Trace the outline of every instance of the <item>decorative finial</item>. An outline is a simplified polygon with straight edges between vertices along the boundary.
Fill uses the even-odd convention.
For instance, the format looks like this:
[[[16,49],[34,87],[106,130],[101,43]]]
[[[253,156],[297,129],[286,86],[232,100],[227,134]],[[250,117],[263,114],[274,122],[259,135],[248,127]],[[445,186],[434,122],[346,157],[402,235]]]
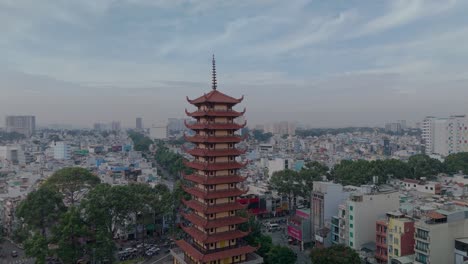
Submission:
[[[212,62],[212,89],[215,90],[217,89],[216,71],[215,58],[214,54],[213,53]]]

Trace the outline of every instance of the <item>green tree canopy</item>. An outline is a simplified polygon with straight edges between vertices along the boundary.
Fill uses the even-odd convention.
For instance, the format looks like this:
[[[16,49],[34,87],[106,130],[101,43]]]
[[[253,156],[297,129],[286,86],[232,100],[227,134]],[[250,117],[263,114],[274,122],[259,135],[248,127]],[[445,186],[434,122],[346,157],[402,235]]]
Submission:
[[[47,230],[51,228],[65,211],[66,209],[63,203],[62,195],[59,193],[49,188],[43,187],[28,194],[25,200],[20,203],[16,212],[18,217],[22,218],[24,222],[31,231],[39,230],[42,236],[47,237]]]
[[[267,260],[269,264],[292,264],[296,263],[297,257],[295,253],[289,248],[284,246],[275,245],[271,247],[271,248],[267,255]],[[322,262],[318,262],[316,263],[320,263]]]
[[[418,179],[422,177],[435,178],[438,174],[446,171],[445,165],[438,160],[422,154],[417,154],[419,155],[414,155],[409,158],[408,163],[411,169],[413,176],[412,178]]]
[[[74,205],[84,189],[91,189],[96,185],[100,183],[100,179],[89,171],[83,168],[75,167],[67,167],[57,171],[48,178],[44,184],[44,187],[52,188],[60,192],[64,195],[65,201],[67,203]]]
[[[148,151],[150,146],[154,143],[150,138],[141,133],[133,131],[130,131],[128,134],[129,136],[132,140],[134,145],[134,149],[137,151]]]
[[[254,129],[253,131],[252,129],[252,134],[255,140],[259,141],[260,142],[265,142],[269,140],[273,135],[273,134],[269,132],[265,133],[263,131]]]
[[[303,193],[303,181],[298,172],[291,170],[287,169],[280,171],[274,172],[269,182],[271,188],[277,191],[280,195],[284,195],[288,197],[289,203],[289,208],[292,209],[292,202],[295,198]]]
[[[451,154],[447,156],[444,162],[448,173],[454,174],[460,172],[460,171],[465,174],[468,174],[468,152],[460,152],[462,153]]]
[[[322,249],[320,248],[316,248],[312,249],[311,253],[311,257],[312,263],[329,264],[361,264],[360,258],[357,252],[350,248],[343,245],[334,245],[327,248]]]

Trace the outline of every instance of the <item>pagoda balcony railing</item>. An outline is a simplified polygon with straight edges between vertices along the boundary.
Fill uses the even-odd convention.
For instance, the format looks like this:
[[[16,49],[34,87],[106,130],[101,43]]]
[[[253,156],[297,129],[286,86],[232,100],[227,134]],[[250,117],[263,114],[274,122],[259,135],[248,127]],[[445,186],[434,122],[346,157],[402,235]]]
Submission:
[[[210,249],[206,249],[201,246],[193,241],[188,235],[186,241],[200,252],[204,254],[209,254],[223,251],[231,249],[239,248],[241,247],[248,246],[248,243],[244,240],[238,240],[236,244],[237,245],[234,245],[222,248]]]

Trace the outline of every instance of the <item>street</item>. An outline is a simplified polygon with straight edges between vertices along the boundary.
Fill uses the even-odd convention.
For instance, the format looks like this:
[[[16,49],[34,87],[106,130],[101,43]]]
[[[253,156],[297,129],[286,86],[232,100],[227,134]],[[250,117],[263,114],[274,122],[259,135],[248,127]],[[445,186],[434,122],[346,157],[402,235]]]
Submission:
[[[0,260],[0,264],[31,264],[35,263],[34,259],[26,257],[23,250],[19,248],[8,240],[4,239],[2,243],[1,242]],[[16,251],[19,255],[16,257],[12,257],[11,254],[12,251]]]
[[[286,224],[281,224],[282,227],[284,227],[283,230],[279,231],[271,232],[265,231],[264,233],[271,236],[273,244],[277,244],[279,245],[288,247],[294,251],[297,255],[297,259],[296,263],[301,264],[311,264],[311,261],[309,256],[310,252],[310,250],[300,251],[300,249],[298,245],[292,245],[288,244],[287,231]],[[281,218],[275,218],[263,220],[262,222],[273,220],[285,219],[285,217]]]

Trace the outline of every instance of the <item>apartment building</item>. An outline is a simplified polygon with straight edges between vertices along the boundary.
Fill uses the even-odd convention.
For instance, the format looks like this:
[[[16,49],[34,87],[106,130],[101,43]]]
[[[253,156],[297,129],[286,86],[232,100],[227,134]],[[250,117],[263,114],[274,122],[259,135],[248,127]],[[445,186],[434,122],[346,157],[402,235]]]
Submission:
[[[436,195],[441,194],[442,186],[440,183],[434,182],[430,182],[423,180],[408,179],[404,179],[400,183],[405,190],[415,190],[419,192],[431,194]]]
[[[312,222],[311,229],[316,247],[326,247],[332,245],[332,232],[331,221],[336,212],[336,208],[348,198],[352,191],[349,188],[345,188],[340,184],[329,182],[314,182],[313,185],[311,206],[312,210]]]
[[[443,263],[455,263],[456,248],[455,247],[457,239],[468,237],[468,208],[454,205],[450,205],[442,209],[432,211],[425,215],[415,222],[415,244],[414,248],[415,254],[414,264]]]
[[[392,189],[379,189],[375,186],[362,186],[362,193],[353,193],[346,202],[348,217],[346,218],[346,225],[349,232],[347,241],[347,245],[356,250],[361,250],[362,245],[369,242],[375,242],[376,234],[375,224],[377,220],[385,216],[387,212],[397,210],[399,207],[399,193]]]
[[[384,264],[388,263],[388,252],[387,237],[388,223],[386,219],[381,219],[376,222],[376,245],[375,258],[379,264]]]
[[[35,116],[6,116],[5,123],[5,128],[7,132],[16,132],[24,135],[27,137],[29,137],[34,133],[36,125],[36,121]]]
[[[405,216],[405,215],[400,212],[388,212],[387,215],[388,223],[387,238],[388,258],[390,261],[393,259],[414,254],[414,243],[415,245],[414,235],[415,229],[414,224],[414,220]]]
[[[468,119],[466,115],[455,115],[445,118],[439,118],[431,116],[426,117],[423,121],[422,130],[422,138],[424,142],[426,154],[436,154],[444,156],[455,153],[468,151]]]

